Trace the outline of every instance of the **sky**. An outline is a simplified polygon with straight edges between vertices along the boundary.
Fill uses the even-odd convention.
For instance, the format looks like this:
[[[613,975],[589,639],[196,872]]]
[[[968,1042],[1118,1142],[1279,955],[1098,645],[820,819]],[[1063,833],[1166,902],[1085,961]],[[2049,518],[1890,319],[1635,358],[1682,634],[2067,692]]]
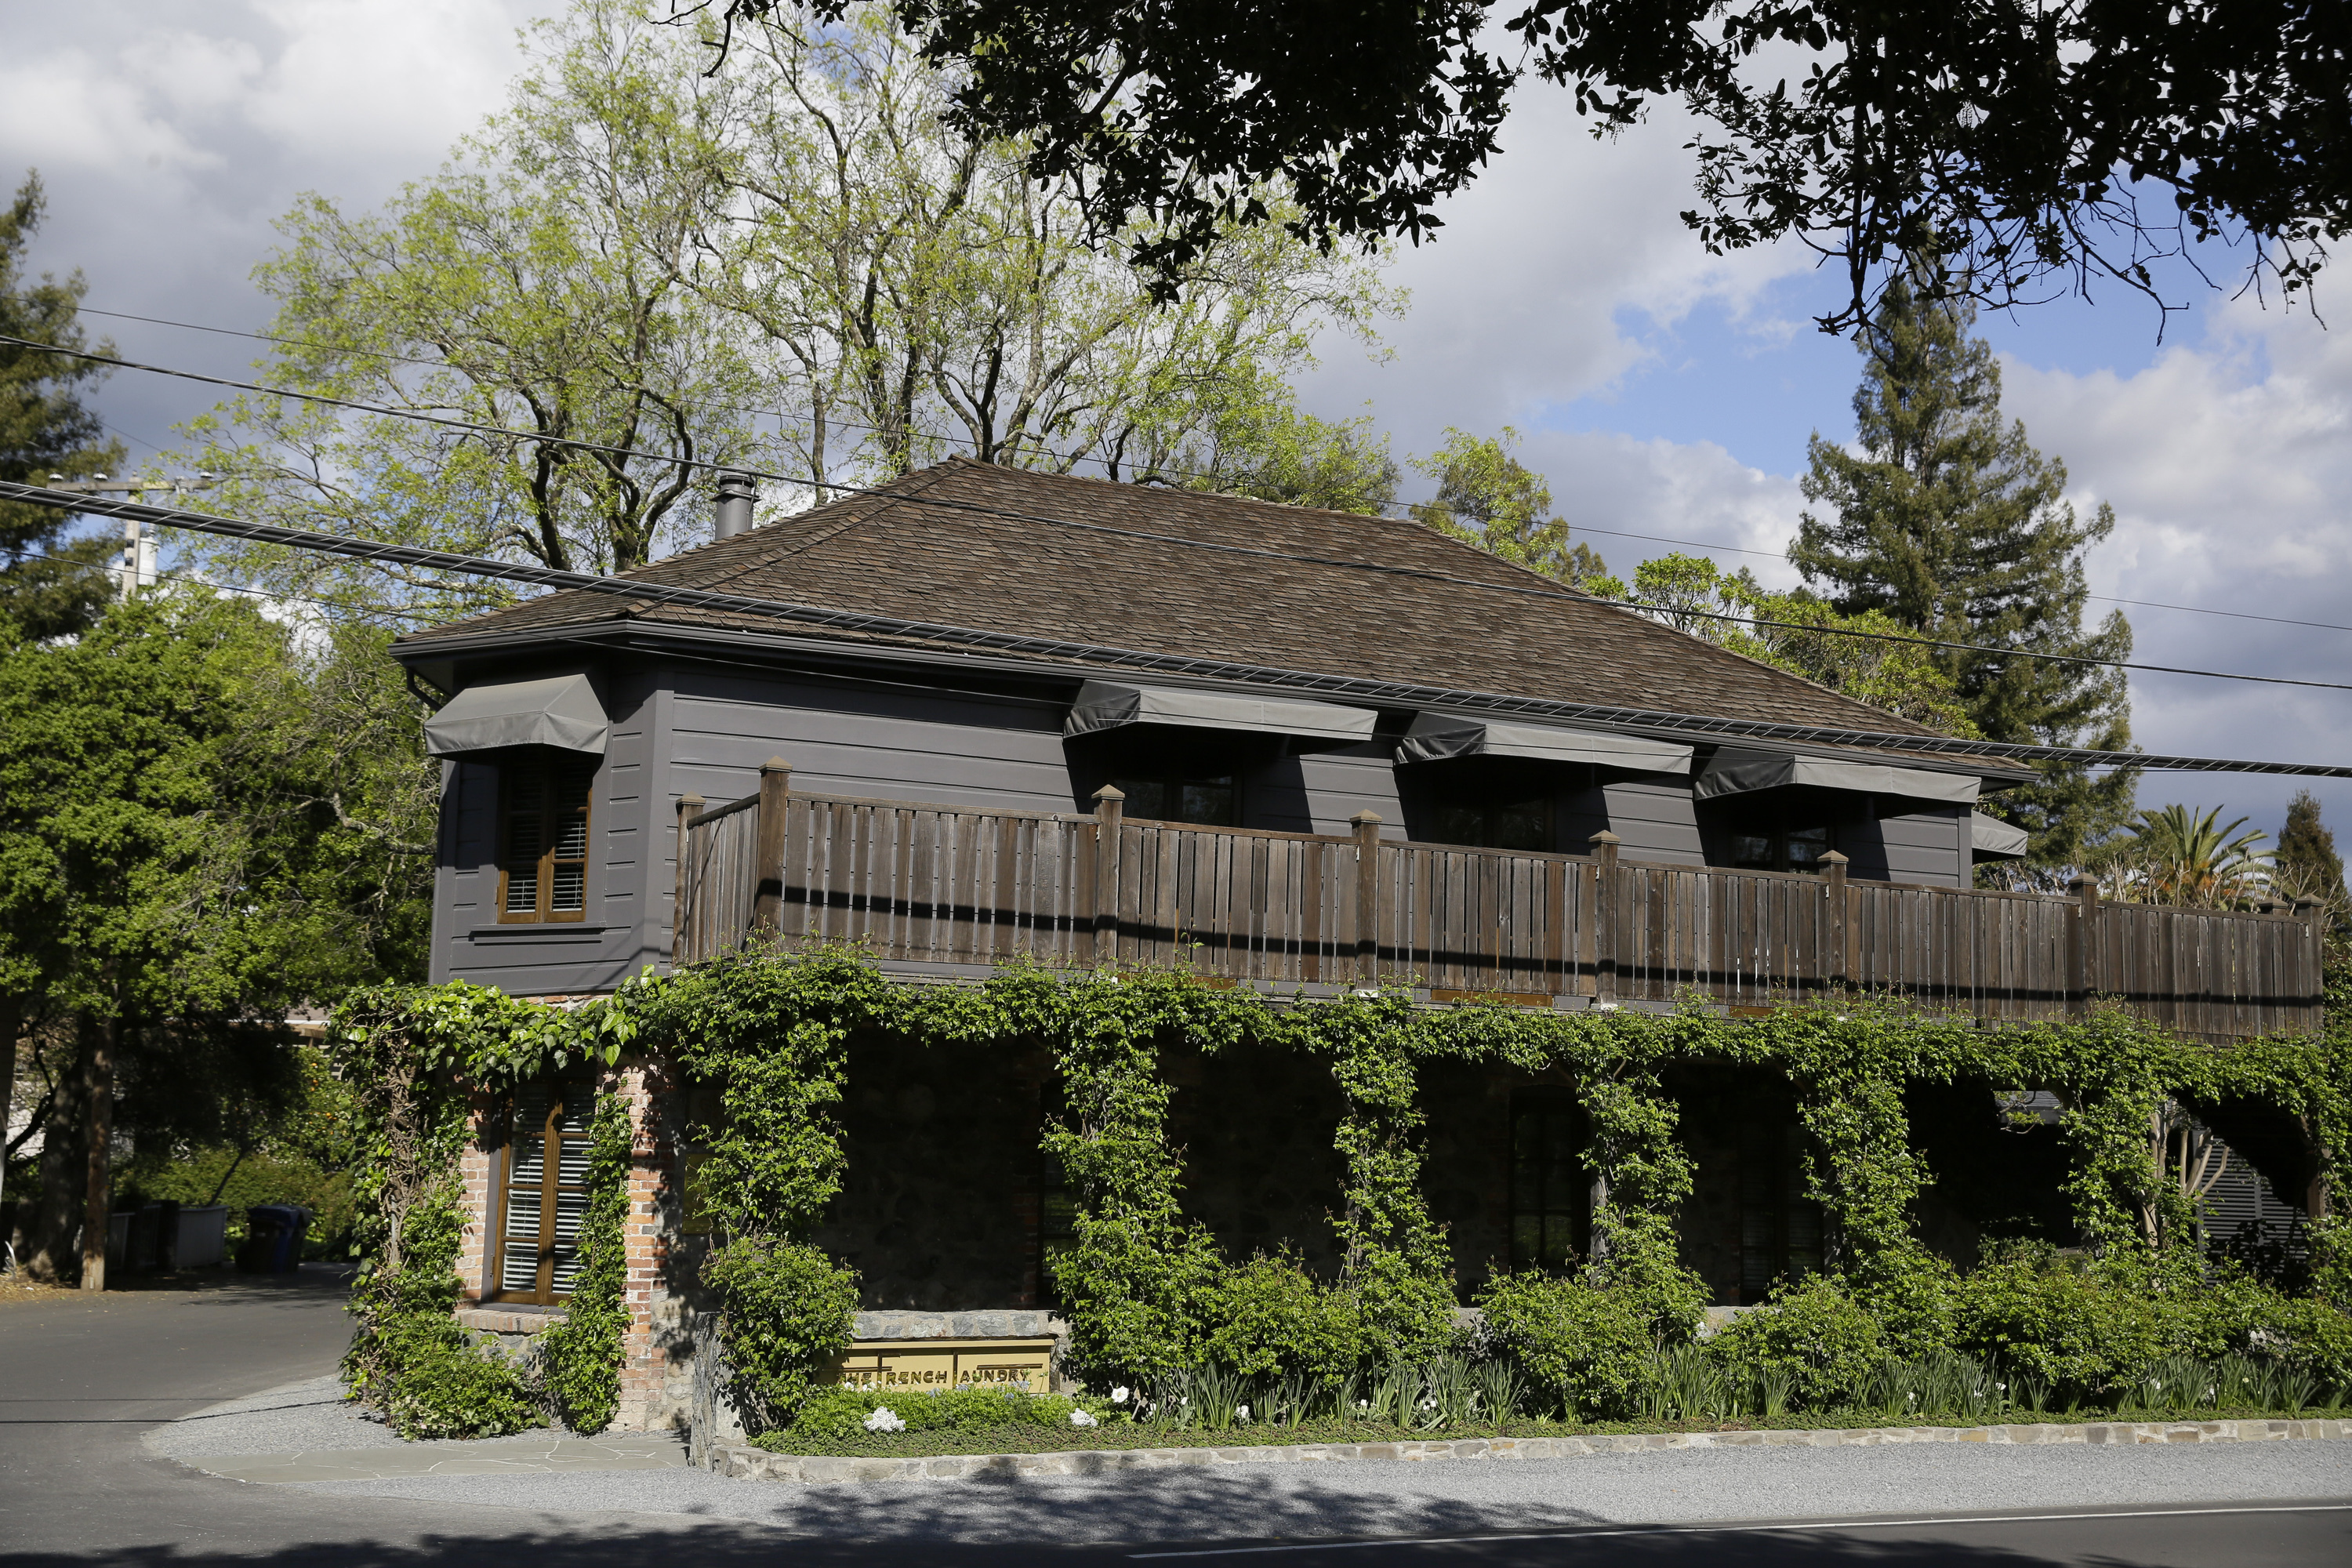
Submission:
[[[1563,93],[1538,85],[1521,90],[1496,160],[1442,212],[1447,226],[1428,244],[1399,250],[1390,277],[1412,295],[1379,364],[1336,338],[1300,395],[1327,417],[1370,412],[1402,456],[1433,449],[1449,425],[1484,435],[1511,425],[1565,516],[1621,574],[1647,556],[1691,546],[1783,585],[1810,436],[1849,439],[1856,353],[1811,325],[1843,285],[1795,247],[1708,258],[1676,216],[1693,202],[1684,126],[1671,111],[1611,142],[1587,136]],[[519,61],[515,31],[550,0],[89,0],[73,6],[0,0],[0,178],[38,167],[50,202],[35,267],[85,272],[90,308],[251,331],[268,318],[248,273],[274,244],[273,220],[308,190],[363,209],[436,168],[452,142],[500,104]],[[2117,527],[2088,560],[2096,608],[2125,610],[2145,662],[2324,680],[2352,680],[2352,632],[2280,621],[2351,627],[2352,306],[2331,331],[2308,312],[2239,296],[2225,258],[2215,290],[2179,273],[2170,292],[2191,305],[2158,333],[2157,312],[2121,287],[1980,321],[2003,365],[2005,410],[2069,470],[2074,505],[2114,505]],[[2352,763],[2352,693],[2142,673],[2133,678],[2135,735],[2151,752]],[[97,405],[136,457],[152,457],[210,397],[191,384],[123,373],[102,386]],[[251,342],[93,315],[89,323],[129,357],[236,375],[256,356]],[[2217,805],[2275,833],[2297,780],[2152,773],[2140,801]],[[2311,781],[2330,822],[2352,825],[2352,782]],[[2322,310],[2352,283],[2323,279]]]

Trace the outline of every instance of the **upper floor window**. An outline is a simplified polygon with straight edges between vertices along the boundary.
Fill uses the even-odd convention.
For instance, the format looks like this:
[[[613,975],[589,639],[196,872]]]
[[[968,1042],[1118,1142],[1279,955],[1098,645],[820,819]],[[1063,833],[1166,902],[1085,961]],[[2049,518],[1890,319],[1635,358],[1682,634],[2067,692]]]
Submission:
[[[1790,872],[1813,872],[1819,869],[1822,858],[1834,847],[1834,834],[1827,825],[1790,826],[1758,825],[1736,829],[1727,836],[1727,863],[1737,868]]]
[[[570,762],[514,764],[502,769],[499,835],[500,856],[499,919],[501,922],[577,921],[584,920],[593,766]]]
[[[1541,797],[1505,804],[1441,805],[1432,813],[1432,825],[1438,843],[1528,852],[1550,851],[1553,843],[1551,801]]]
[[[1182,773],[1156,773],[1145,776],[1115,777],[1111,783],[1127,796],[1121,809],[1127,817],[1216,826],[1240,826],[1240,793],[1234,774],[1197,775]]]

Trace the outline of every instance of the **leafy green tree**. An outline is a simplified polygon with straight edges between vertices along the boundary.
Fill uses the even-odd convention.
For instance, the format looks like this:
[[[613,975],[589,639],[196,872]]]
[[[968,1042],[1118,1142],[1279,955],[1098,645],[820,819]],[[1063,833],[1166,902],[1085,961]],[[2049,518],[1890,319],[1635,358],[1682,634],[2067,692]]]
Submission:
[[[1449,426],[1445,442],[1434,455],[1414,460],[1414,467],[1439,484],[1436,500],[1412,507],[1411,515],[1426,525],[1475,544],[1507,560],[1576,586],[1606,575],[1606,563],[1587,543],[1571,543],[1569,524],[1552,512],[1552,496],[1542,477],[1529,470],[1515,455],[1519,433],[1507,426],[1498,437],[1480,438]]]
[[[2284,898],[2316,897],[2329,906],[2331,919],[2340,924],[2352,902],[2352,891],[2347,889],[2344,864],[2335,842],[2333,831],[2322,823],[2320,802],[2306,789],[2298,791],[2291,801],[2272,865],[2273,889]]]
[[[1401,477],[1385,436],[1375,435],[1369,415],[1346,421],[1325,421],[1269,398],[1213,420],[1195,438],[1177,450],[1171,470],[1139,474],[1139,479],[1244,495],[1265,500],[1378,516],[1393,503]]]
[[[349,984],[417,970],[431,862],[429,777],[423,774],[417,705],[404,719],[378,694],[349,691],[384,666],[380,645],[306,652],[292,630],[242,601],[177,590],[121,603],[78,639],[0,642],[0,973],[33,1036],[46,1142],[27,1264],[39,1275],[70,1277],[84,1250],[75,1237],[103,1236],[112,1136],[127,1132],[144,1151],[256,1142],[300,1099],[298,1065],[274,1019],[297,1002],[329,998]]]
[[[1882,261],[1938,238],[1954,261],[1939,286],[2009,302],[2037,297],[2037,279],[2106,279],[2153,291],[2148,262],[2219,231],[2247,236],[2251,276],[2301,288],[2352,221],[2341,12],[2325,4],[1996,5],[1936,0],[1900,5],[1746,0],[1535,0],[1497,13],[1484,0],[1310,9],[1217,0],[899,0],[898,10],[958,78],[957,117],[985,134],[1035,137],[1031,168],[1041,176],[1093,165],[1087,200],[1106,232],[1144,209],[1164,222],[1137,251],[1146,264],[1181,268],[1203,236],[1237,215],[1273,221],[1253,195],[1269,178],[1295,184],[1303,209],[1291,222],[1310,238],[1432,233],[1440,200],[1467,184],[1494,153],[1519,79],[1529,72],[1569,90],[1597,134],[1639,124],[1658,100],[1677,100],[1695,121],[1698,202],[1682,216],[1711,252],[1793,238],[1843,264],[1852,297],[1824,325],[1860,326]],[[716,9],[739,36],[785,0],[730,0]]]
[[[722,103],[672,59],[682,41],[625,5],[588,0],[567,20],[533,30],[535,56],[505,110],[457,145],[450,163],[373,213],[351,213],[328,196],[308,195],[278,222],[285,242],[255,276],[278,310],[269,331],[281,341],[258,378],[276,385],[530,434],[485,435],[257,395],[236,397],[189,426],[190,462],[230,476],[215,504],[237,515],[591,572],[628,570],[701,537],[708,475],[693,463],[745,461],[767,451],[751,433],[763,386],[729,325],[696,286],[722,175],[713,152]],[[356,613],[457,614],[504,603],[506,590],[483,582],[228,542],[200,547],[238,578],[336,601]],[[560,440],[635,450],[587,452]]]
[[[1630,588],[1613,576],[1590,579],[1582,586],[1601,597],[1628,601],[1665,624],[1949,735],[1975,737],[1978,733],[1951,678],[1928,647],[1882,610],[1846,616],[1803,588],[1787,594],[1764,590],[1748,570],[1727,574],[1710,559],[1676,553],[1642,563]]]
[[[1813,436],[1802,493],[1822,510],[1804,513],[1789,558],[1842,614],[1880,613],[1900,626],[1944,641],[2097,660],[2128,658],[2132,630],[2119,611],[2088,629],[2084,554],[2114,528],[2109,507],[2084,521],[2064,500],[2066,468],[2032,447],[2021,423],[2001,420],[1999,368],[1986,342],[1969,336],[1967,308],[1927,302],[1898,279],[1861,341],[1865,373],[1853,399],[1858,451]],[[2131,747],[2127,688],[2121,669],[1991,652],[1937,651],[1978,731],[1991,741],[2118,750]],[[2078,765],[2036,763],[2041,781],[2000,795],[1990,807],[2033,836],[2023,870],[2040,883],[2059,883],[2130,816],[2136,773],[2121,769],[2098,776]]]
[[[1033,179],[1020,140],[963,137],[950,122],[955,79],[929,64],[885,5],[858,4],[823,22],[814,10],[788,5],[736,38],[723,78],[741,117],[729,124],[722,151],[733,195],[710,296],[758,329],[781,359],[771,405],[784,410],[783,440],[815,484],[896,475],[954,451],[1003,465],[1065,471],[1093,463],[1114,478],[1159,476],[1178,483],[1272,473],[1307,491],[1356,492],[1360,475],[1330,427],[1294,416],[1288,383],[1310,363],[1317,332],[1333,327],[1369,342],[1375,321],[1396,304],[1369,265],[1300,244],[1277,227],[1224,225],[1157,293],[1110,249],[1086,205],[1087,170]],[[1254,435],[1267,446],[1241,463],[1214,461]],[[698,80],[708,57],[684,50],[671,68]],[[1338,458],[1340,483],[1318,485]]]
[[[0,342],[0,479],[41,485],[55,472],[75,479],[120,468],[126,456],[120,442],[107,439],[97,414],[82,401],[83,390],[101,375],[101,366],[15,343]],[[90,624],[113,588],[103,565],[110,546],[105,538],[68,540],[69,515],[46,509],[0,501],[0,612],[25,633],[38,637],[64,635]],[[87,287],[79,270],[61,281],[46,273],[37,282],[24,275],[25,258],[42,219],[46,198],[37,174],[29,172],[10,203],[0,208],[0,334],[73,351],[89,348],[77,314]]]

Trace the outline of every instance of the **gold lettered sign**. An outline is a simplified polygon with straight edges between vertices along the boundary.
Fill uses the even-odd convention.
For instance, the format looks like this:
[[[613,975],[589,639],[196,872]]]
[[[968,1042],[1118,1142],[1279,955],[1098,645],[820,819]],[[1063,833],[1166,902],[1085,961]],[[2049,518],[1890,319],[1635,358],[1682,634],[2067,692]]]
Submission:
[[[835,1381],[848,1387],[946,1391],[959,1387],[1010,1386],[1039,1394],[1050,1393],[1054,1339],[856,1341],[834,1366]]]

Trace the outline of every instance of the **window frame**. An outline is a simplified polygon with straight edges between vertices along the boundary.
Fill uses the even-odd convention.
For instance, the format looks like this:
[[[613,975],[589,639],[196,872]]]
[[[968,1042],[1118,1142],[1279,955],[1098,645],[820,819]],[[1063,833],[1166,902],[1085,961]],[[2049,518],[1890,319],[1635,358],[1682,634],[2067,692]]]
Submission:
[[[589,872],[593,857],[596,763],[586,760],[545,760],[506,763],[499,767],[495,846],[497,869],[496,921],[499,924],[583,923],[587,917]],[[528,910],[509,910],[509,880],[521,867],[510,851],[511,831],[519,786],[527,780],[535,785],[541,816],[551,815],[547,804],[561,783],[578,781],[580,787],[581,852],[577,857],[558,855],[561,836],[541,826],[540,852],[530,866],[535,881],[533,908]],[[575,865],[579,868],[581,896],[578,910],[552,910],[556,868]]]
[[[1172,799],[1181,814],[1187,788],[1196,785],[1224,787],[1230,796],[1229,821],[1200,822],[1185,816],[1163,816],[1137,812],[1130,803],[1123,806],[1124,813],[1139,820],[1173,822],[1180,825],[1214,828],[1239,828],[1245,818],[1244,783],[1242,770],[1236,766],[1223,773],[1212,773],[1187,769],[1143,768],[1114,769],[1109,783],[1131,802],[1139,793],[1133,786],[1147,784],[1162,790],[1164,799]]]
[[[503,1110],[507,1133],[494,1158],[485,1231],[483,1289],[478,1299],[486,1303],[554,1306],[569,1300],[572,1291],[556,1289],[555,1275],[561,1234],[562,1198],[567,1191],[579,1194],[583,1223],[586,1205],[585,1184],[566,1184],[562,1179],[564,1146],[576,1144],[583,1165],[592,1139],[595,1087],[591,1081],[545,1082],[547,1113],[536,1131],[517,1125],[522,1091],[508,1095]],[[509,1194],[517,1163],[530,1140],[538,1142],[541,1163],[541,1194],[532,1287],[527,1290],[504,1286],[509,1245]],[[574,1096],[585,1108],[572,1127],[562,1125]],[[576,1259],[577,1236],[572,1248]]]

